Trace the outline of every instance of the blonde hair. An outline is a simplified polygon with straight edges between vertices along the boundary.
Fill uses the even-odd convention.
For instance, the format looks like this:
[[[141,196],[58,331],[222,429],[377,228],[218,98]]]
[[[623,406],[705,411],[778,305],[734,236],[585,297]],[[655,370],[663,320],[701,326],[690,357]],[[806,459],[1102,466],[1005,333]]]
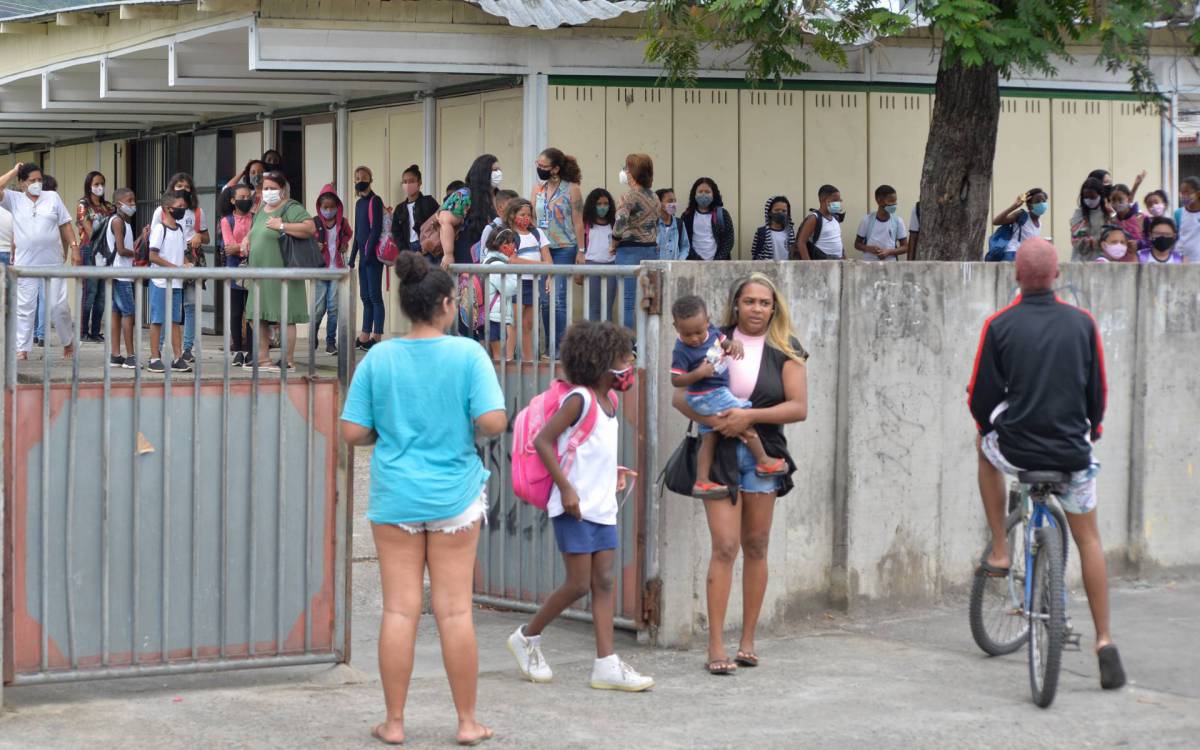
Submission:
[[[770,278],[760,272],[755,272],[741,280],[732,288],[725,314],[724,326],[731,328],[737,326],[737,303],[744,288],[750,284],[757,284],[768,288],[772,294],[774,310],[768,324],[766,339],[767,343],[783,353],[790,359],[803,363],[808,359],[808,352],[797,343],[793,347],[793,342],[797,340],[792,325],[788,308],[778,288]]]

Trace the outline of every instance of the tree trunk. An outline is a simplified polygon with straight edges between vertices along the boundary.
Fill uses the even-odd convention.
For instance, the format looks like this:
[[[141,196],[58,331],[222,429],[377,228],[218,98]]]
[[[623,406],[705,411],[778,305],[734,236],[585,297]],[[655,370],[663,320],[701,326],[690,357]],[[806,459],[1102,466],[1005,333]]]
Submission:
[[[919,260],[981,260],[986,229],[990,227],[990,194],[1000,106],[998,70],[992,65],[969,67],[956,63],[940,66],[935,87],[935,101],[922,172]]]

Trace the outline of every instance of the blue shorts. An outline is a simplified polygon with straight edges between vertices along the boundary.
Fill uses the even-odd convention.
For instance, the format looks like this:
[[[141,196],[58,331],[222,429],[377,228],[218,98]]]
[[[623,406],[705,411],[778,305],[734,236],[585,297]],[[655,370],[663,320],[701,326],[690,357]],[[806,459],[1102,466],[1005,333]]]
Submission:
[[[151,283],[150,288],[150,323],[161,325],[166,324],[166,288],[161,288]],[[172,300],[172,312],[171,317],[173,325],[183,325],[183,289],[173,289]]]
[[[779,486],[778,477],[761,477],[756,474],[756,463],[753,455],[747,446],[740,441],[737,446],[738,469],[740,474],[739,483],[741,492],[750,493],[773,493],[778,491]]]
[[[552,519],[557,545],[560,552],[568,554],[588,554],[618,548],[618,527],[614,525],[604,525],[585,520],[577,520],[566,513]]]
[[[114,281],[113,286],[113,291],[112,308],[114,312],[123,317],[133,317],[135,313],[135,308],[133,282],[127,281]]]
[[[531,306],[534,304],[534,280],[522,280],[521,284],[522,294],[522,305]]]
[[[702,416],[712,416],[731,409],[751,407],[751,402],[740,399],[733,395],[729,388],[722,386],[707,392],[699,394],[687,393],[685,397],[686,402],[691,409]],[[713,429],[700,423],[699,428],[700,434],[707,434]]]

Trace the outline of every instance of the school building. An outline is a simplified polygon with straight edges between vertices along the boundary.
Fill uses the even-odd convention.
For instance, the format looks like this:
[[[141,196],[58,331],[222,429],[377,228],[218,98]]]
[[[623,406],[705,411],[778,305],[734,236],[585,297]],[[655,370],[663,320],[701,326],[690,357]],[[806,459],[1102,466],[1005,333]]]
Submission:
[[[737,224],[739,257],[746,257],[767,195],[787,194],[796,212],[815,204],[819,184],[839,185],[850,217],[843,227],[849,247],[857,218],[869,209],[875,185],[886,182],[898,188],[904,217],[917,198],[937,61],[930,37],[919,33],[848,49],[846,68],[814,61],[813,71],[778,88],[751,88],[728,56],[705,55],[696,88],[665,88],[643,56],[641,3],[631,0],[144,0],[106,2],[41,2],[54,10],[0,14],[0,161],[37,161],[57,179],[68,205],[79,197],[85,172],[100,168],[111,187],[134,186],[146,214],[172,171],[191,171],[210,212],[219,186],[268,147],[281,151],[295,194],[309,209],[319,187],[332,180],[345,199],[355,165],[366,164],[375,172],[375,188],[389,204],[401,196],[400,172],[412,162],[423,167],[426,191],[436,196],[482,152],[498,155],[507,187],[529,194],[537,152],[552,144],[580,159],[585,192],[599,185],[618,192],[617,172],[628,152],[647,152],[655,161],[655,186],[686,191],[697,176],[714,177]],[[1140,105],[1123,79],[1094,65],[1095,50],[1079,49],[1054,78],[1015,78],[1004,85],[992,204],[997,211],[1033,185],[1049,190],[1052,233],[1063,251],[1080,184],[1089,171],[1104,167],[1125,183],[1145,168],[1145,190],[1178,184],[1177,120]],[[1187,52],[1164,33],[1155,51],[1155,70],[1174,115],[1200,86]],[[389,294],[389,326],[400,323]]]

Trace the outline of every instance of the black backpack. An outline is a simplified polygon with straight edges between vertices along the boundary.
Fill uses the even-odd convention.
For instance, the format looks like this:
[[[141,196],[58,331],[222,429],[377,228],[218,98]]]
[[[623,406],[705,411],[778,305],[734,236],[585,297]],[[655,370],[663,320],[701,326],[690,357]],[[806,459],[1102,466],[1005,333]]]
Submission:
[[[808,208],[809,214],[816,217],[816,222],[813,231],[806,242],[807,249],[812,260],[824,260],[830,257],[816,246],[816,241],[820,238],[825,218],[818,209]],[[835,215],[835,218],[840,224],[844,219],[845,214]]]
[[[112,220],[117,216],[116,211],[102,220],[97,229],[93,232],[90,244],[93,252],[93,264],[97,266],[112,266],[117,254],[115,248],[110,247],[107,236]]]

